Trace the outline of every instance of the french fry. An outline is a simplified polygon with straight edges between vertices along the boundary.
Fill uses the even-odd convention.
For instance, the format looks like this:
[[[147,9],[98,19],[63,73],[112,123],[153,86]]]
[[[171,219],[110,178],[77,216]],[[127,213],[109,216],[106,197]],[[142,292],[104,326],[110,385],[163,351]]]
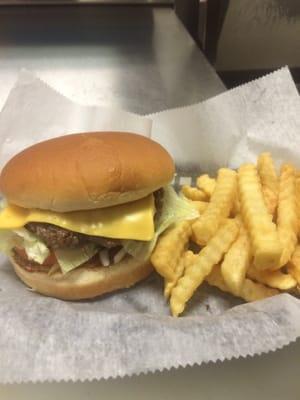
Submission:
[[[236,192],[234,196],[233,204],[232,209],[230,215],[233,217],[235,217],[239,215],[240,213],[240,203],[238,194],[238,190],[236,190]]]
[[[250,262],[251,254],[250,241],[246,230],[242,222],[240,222],[240,229],[239,234],[237,238],[232,244],[227,253],[225,254],[224,259],[221,265],[221,272],[224,279],[226,285],[230,291],[238,297],[240,291],[242,287],[246,276],[246,272],[249,266]]]
[[[298,225],[297,201],[296,196],[296,185],[295,170],[293,166],[289,164],[283,164],[281,170],[279,188],[277,219],[277,227],[280,241],[283,248],[280,264],[283,266],[288,262],[294,251],[297,243]]]
[[[201,284],[205,278],[211,271],[214,265],[220,262],[223,256],[237,236],[239,231],[239,225],[237,221],[228,219],[218,230],[208,243],[195,258],[193,263],[186,267],[184,274],[178,281],[176,286],[173,289],[171,294],[170,303],[171,309],[173,316],[177,316],[183,312],[187,302],[192,296],[195,291]]]
[[[237,185],[236,172],[226,168],[221,168],[219,171],[215,189],[211,197],[211,199],[204,213],[196,220],[192,226],[193,233],[193,237],[198,245],[205,245],[218,229],[223,218],[228,217],[233,204],[235,194]]]
[[[193,263],[196,256],[192,251],[188,250],[186,251],[185,251],[175,267],[174,276],[173,280],[165,280],[164,296],[168,299],[170,295],[172,290],[176,285],[179,278],[183,275],[185,268]]]
[[[247,272],[247,276],[253,280],[271,287],[284,291],[291,290],[297,285],[297,282],[290,273],[284,273],[280,270],[272,271],[257,271],[252,265]]]
[[[209,175],[205,174],[198,176],[196,183],[199,189],[204,191],[208,196],[209,197],[211,197],[215,189],[216,185],[216,181],[214,178],[210,178]]]
[[[273,160],[270,153],[265,152],[260,154],[258,158],[257,165],[258,173],[260,177],[262,185],[262,190],[266,206],[271,215],[274,215],[277,206],[278,198],[279,186],[279,182]]]
[[[251,243],[251,246],[254,258],[254,263],[257,269],[276,269],[280,268],[280,261],[282,253],[282,248],[277,231],[276,226],[272,221],[272,217],[268,211],[265,204],[260,181],[257,172],[256,167],[252,164],[245,164],[239,168],[238,175],[238,183],[241,207],[241,211],[244,223],[248,231]]]
[[[168,280],[172,281],[174,279],[176,266],[180,258],[188,243],[189,239],[191,235],[191,220],[185,220],[180,222],[179,222],[170,228],[161,235],[151,257],[151,261],[156,271],[162,276]]]
[[[300,181],[299,170],[296,174],[296,199],[297,207],[298,225],[298,236],[299,238],[300,230]]]
[[[200,215],[201,214],[204,212],[208,205],[208,202],[202,201],[194,201],[190,200],[190,201],[195,208],[196,208]]]
[[[165,278],[164,283],[164,296],[167,300],[169,298],[172,290],[179,278],[178,279],[177,275],[182,275],[184,271],[185,267],[184,262],[184,256],[182,256],[177,263],[177,264],[175,267],[174,274],[172,278],[173,279],[169,279]]]
[[[199,245],[199,236],[198,238],[192,228],[191,241]],[[220,220],[219,225],[219,229],[228,219],[229,218],[222,217]],[[192,227],[197,223],[200,217],[194,219],[192,225]],[[204,241],[202,245],[199,246],[203,247],[205,246]],[[200,214],[201,216],[201,213]]]
[[[296,190],[297,204],[300,206],[300,177],[297,177],[296,175],[296,182],[295,180],[296,184]],[[299,206],[298,209],[299,215],[298,215],[300,218],[300,208]]]
[[[300,245],[298,244],[295,249],[290,260],[287,265],[287,269],[288,271],[294,278],[297,282],[299,285],[300,283]]]
[[[181,189],[181,193],[187,198],[194,201],[207,201],[208,199],[208,197],[206,193],[202,190],[192,187],[188,185],[183,185]]]
[[[216,180],[204,174],[198,177],[196,188],[185,184],[181,190],[181,195],[188,199],[200,215],[194,219],[175,224],[161,236],[151,257],[152,265],[164,279],[164,297],[169,300],[172,315],[177,317],[184,311],[187,303],[197,289],[204,281],[246,301],[254,301],[275,295],[283,291],[300,295],[300,242],[297,246],[297,235],[300,241],[300,173],[291,164],[284,164],[278,177],[270,153],[263,153],[258,157],[257,166],[250,164],[242,165],[237,172],[226,168],[220,168]],[[191,240],[202,247],[197,254],[187,249]]]
[[[244,281],[238,296],[229,289],[226,284],[224,280],[219,266],[217,264],[214,268],[210,274],[206,277],[206,281],[212,286],[218,287],[222,291],[230,293],[245,300],[245,301],[250,302],[263,299],[269,297],[273,296],[280,293],[277,289],[270,288],[262,284],[254,282],[251,280],[246,278]]]

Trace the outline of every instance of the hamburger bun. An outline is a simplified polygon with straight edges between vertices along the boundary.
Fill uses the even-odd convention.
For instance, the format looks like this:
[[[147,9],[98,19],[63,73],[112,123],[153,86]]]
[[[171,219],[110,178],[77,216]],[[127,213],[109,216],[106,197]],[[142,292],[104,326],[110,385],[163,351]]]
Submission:
[[[25,208],[36,208],[62,212],[93,209],[107,207],[136,200],[144,197],[170,182],[174,174],[174,162],[168,153],[161,145],[150,139],[136,134],[120,132],[94,132],[69,135],[55,138],[34,145],[24,150],[15,156],[6,164],[1,173],[0,180],[0,190],[9,202]]]
[[[76,300],[93,298],[122,288],[128,288],[149,275],[153,269],[149,261],[143,262],[138,261],[128,256],[120,262],[109,267],[101,267],[92,265],[79,267],[65,275],[58,271],[50,275],[44,272],[29,272],[17,264],[14,258],[10,256],[10,260],[18,277],[28,286],[41,294],[65,300]]]

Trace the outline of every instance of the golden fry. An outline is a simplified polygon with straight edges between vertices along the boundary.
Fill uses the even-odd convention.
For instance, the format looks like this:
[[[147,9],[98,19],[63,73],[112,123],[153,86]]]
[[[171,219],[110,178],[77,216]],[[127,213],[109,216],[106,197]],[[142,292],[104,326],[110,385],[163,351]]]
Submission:
[[[210,285],[218,287],[221,290],[225,292],[231,293],[236,296],[241,298],[248,302],[259,300],[269,297],[273,296],[280,293],[277,289],[270,288],[262,284],[253,282],[252,280],[246,278],[244,281],[238,296],[234,293],[232,293],[230,289],[226,285],[220,270],[220,268],[217,264],[212,271],[206,278],[206,280]]]
[[[298,225],[297,200],[296,197],[296,185],[295,170],[293,166],[288,164],[283,164],[281,170],[279,188],[278,206],[277,215],[277,223],[279,238],[283,248],[280,264],[283,266],[288,262],[294,251],[297,243]]]
[[[215,180],[205,173],[197,178],[197,188],[186,185],[182,186],[181,195],[188,199],[199,213],[197,218],[175,224],[160,237],[151,258],[152,265],[164,279],[164,297],[169,300],[172,316],[178,316],[183,312],[187,303],[204,280],[210,284],[247,301],[254,301],[275,295],[283,291],[294,293],[300,289],[300,242],[297,246],[297,235],[300,240],[300,173],[291,164],[284,164],[278,177],[271,153],[263,153],[258,157],[257,166],[250,164],[242,165],[237,172],[227,168],[221,168]],[[199,253],[195,254],[188,249],[190,239],[202,247]]]
[[[233,170],[222,168],[219,171],[215,189],[211,197],[211,200],[203,214],[196,220],[192,226],[193,233],[193,237],[198,245],[205,245],[218,229],[221,223],[222,219],[228,217],[234,201],[234,196],[236,192],[237,184],[236,174]]]
[[[216,185],[216,181],[214,178],[210,178],[209,175],[205,174],[203,174],[197,178],[197,183],[196,181],[197,187],[201,190],[202,190],[210,197],[211,197],[215,189]]]
[[[214,265],[220,262],[223,256],[237,236],[239,231],[239,225],[237,221],[228,219],[217,231],[215,235],[211,238],[206,247],[205,246],[195,258],[193,263],[186,267],[184,274],[178,281],[176,286],[172,290],[170,302],[171,309],[173,316],[177,316],[183,312],[186,303],[192,296],[195,291],[201,284],[205,278],[211,271]]]
[[[162,234],[153,252],[151,257],[151,261],[154,267],[159,274],[165,278],[172,281],[174,279],[176,266],[182,254],[188,243],[189,239],[191,235],[191,220],[186,220],[177,223]]]
[[[185,268],[193,263],[196,256],[192,251],[188,250],[186,251],[185,251],[175,267],[175,272],[173,280],[165,280],[165,284],[164,293],[165,298],[169,298],[170,295],[172,290],[176,285],[178,280],[184,273]]]
[[[262,190],[266,206],[271,215],[274,215],[277,206],[278,198],[279,186],[279,182],[273,160],[270,153],[265,152],[261,154],[258,158],[257,165],[258,173],[260,177],[262,185]]]
[[[298,244],[295,249],[294,253],[293,253],[291,258],[287,265],[287,269],[288,271],[294,278],[297,282],[299,285],[300,283],[300,245]]]
[[[233,204],[232,209],[230,215],[233,217],[235,217],[239,215],[240,213],[240,203],[238,194],[238,190],[236,190],[236,192],[234,196]]]
[[[190,200],[192,204],[197,210],[200,213],[198,214],[202,214],[204,212],[208,205],[208,202],[202,201],[194,201]]]
[[[300,177],[298,176],[299,172],[299,170],[296,174],[296,199],[297,207],[298,225],[298,237],[300,233]]]
[[[246,276],[246,272],[249,266],[250,262],[251,253],[250,242],[247,232],[243,224],[240,221],[240,229],[239,234],[237,238],[232,244],[227,253],[225,254],[224,259],[221,265],[221,272],[227,287],[233,294],[238,295],[243,285]]]
[[[299,204],[300,206],[300,178],[296,176],[295,180],[296,190],[297,204]],[[298,207],[298,215],[300,218],[300,207]]]
[[[187,198],[194,201],[207,201],[208,199],[208,197],[206,193],[202,190],[192,187],[188,185],[183,185],[181,189],[181,193]]]
[[[273,271],[257,271],[252,265],[247,272],[247,276],[253,280],[258,282],[283,291],[292,289],[296,286],[297,282],[296,281],[291,274],[284,273],[279,270]]]
[[[276,226],[272,221],[272,217],[266,207],[259,178],[257,172],[256,167],[252,164],[245,164],[239,168],[238,177],[238,183],[241,207],[241,211],[244,223],[248,231],[251,243],[252,251],[254,258],[254,264],[259,269],[278,269],[280,266],[280,260],[282,252],[282,248],[277,231]]]

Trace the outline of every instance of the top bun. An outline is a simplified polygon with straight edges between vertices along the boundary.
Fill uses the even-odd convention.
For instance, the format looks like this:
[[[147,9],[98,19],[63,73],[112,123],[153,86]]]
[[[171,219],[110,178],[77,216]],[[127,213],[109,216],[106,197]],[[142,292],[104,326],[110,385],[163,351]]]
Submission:
[[[12,158],[4,167],[0,176],[0,190],[9,202],[27,208],[36,208],[63,212],[101,208],[133,201],[145,196],[172,181],[174,171],[174,162],[168,153],[162,146],[148,138],[136,134],[120,132],[94,132],[68,135],[45,141],[34,145],[24,150]]]

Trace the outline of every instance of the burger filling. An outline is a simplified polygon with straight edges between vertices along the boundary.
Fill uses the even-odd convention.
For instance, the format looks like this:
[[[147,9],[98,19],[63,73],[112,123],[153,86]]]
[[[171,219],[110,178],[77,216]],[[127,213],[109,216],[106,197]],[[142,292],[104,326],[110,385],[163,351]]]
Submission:
[[[42,264],[41,264],[29,259],[24,249],[18,247],[14,247],[12,251],[14,259],[17,263],[20,266],[26,270],[30,272],[48,272],[52,266],[56,263],[56,259],[54,253],[50,254],[45,260]]]
[[[55,268],[59,268],[64,274],[80,266],[87,266],[100,265],[108,267],[121,261],[124,257],[129,256],[142,260],[148,259],[159,235],[172,224],[183,219],[197,218],[198,214],[192,205],[185,199],[179,197],[171,187],[166,187],[154,192],[154,207],[155,211],[152,215],[154,227],[154,234],[151,240],[135,240],[121,237],[115,238],[86,234],[73,231],[54,224],[43,222],[29,221],[20,229],[8,230],[7,214],[3,210],[0,214],[0,251],[12,254],[17,264],[30,272],[34,271],[51,273]],[[1,222],[6,229],[1,229]]]
[[[110,249],[122,246],[121,245],[121,240],[119,239],[108,238],[99,236],[87,235],[71,231],[51,224],[35,222],[31,222],[25,225],[25,228],[37,236],[50,248],[55,249],[67,247],[74,248],[89,243],[93,243],[100,246],[101,248]],[[155,211],[154,220],[156,222],[161,214],[163,203],[163,197],[164,193],[163,189],[158,189],[154,194]]]
[[[25,228],[40,238],[49,248],[56,249],[65,247],[74,248],[87,243],[94,243],[102,247],[109,249],[119,246],[121,242],[120,239],[116,239],[87,235],[71,231],[51,224],[31,222],[25,225]]]

